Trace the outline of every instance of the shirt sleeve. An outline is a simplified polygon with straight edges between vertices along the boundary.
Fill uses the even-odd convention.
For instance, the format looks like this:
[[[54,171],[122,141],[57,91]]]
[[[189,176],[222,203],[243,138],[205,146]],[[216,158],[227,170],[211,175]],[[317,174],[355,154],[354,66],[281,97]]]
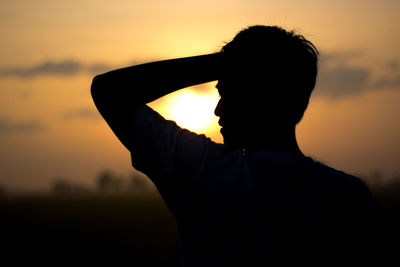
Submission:
[[[203,135],[199,135],[185,129],[180,128],[174,121],[167,120],[148,106],[144,105],[137,108],[132,119],[132,129],[133,139],[131,149],[131,158],[133,167],[138,170],[146,174],[156,186],[161,195],[171,210],[174,211],[183,192],[191,191],[198,183],[204,169],[215,163],[208,155],[215,155],[215,153],[209,153],[218,145]]]

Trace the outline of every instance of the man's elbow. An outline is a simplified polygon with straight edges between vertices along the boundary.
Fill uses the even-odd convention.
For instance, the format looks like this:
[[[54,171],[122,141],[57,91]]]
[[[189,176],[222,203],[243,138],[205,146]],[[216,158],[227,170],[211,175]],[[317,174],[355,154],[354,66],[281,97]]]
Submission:
[[[94,102],[98,109],[102,108],[105,104],[106,101],[110,99],[110,92],[106,76],[105,78],[103,73],[94,77],[92,81],[91,88],[91,95]]]
[[[102,81],[101,75],[98,75],[93,78],[91,86],[91,94],[94,101],[96,101],[102,93],[104,93],[102,89]]]

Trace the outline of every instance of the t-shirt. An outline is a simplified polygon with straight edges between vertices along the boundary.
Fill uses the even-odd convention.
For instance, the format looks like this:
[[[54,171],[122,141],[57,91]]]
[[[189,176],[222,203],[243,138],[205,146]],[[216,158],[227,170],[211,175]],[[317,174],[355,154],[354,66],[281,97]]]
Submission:
[[[373,226],[374,219],[378,212],[378,206],[370,191],[363,181],[353,176],[329,167],[308,157],[301,157],[289,152],[274,152],[262,150],[244,155],[242,150],[216,143],[206,137],[181,128],[174,122],[165,119],[149,107],[144,105],[138,107],[133,116],[132,125],[133,144],[131,150],[132,164],[138,170],[144,173],[153,181],[162,197],[176,219],[181,243],[184,266],[228,266],[232,264],[247,266],[270,263],[276,260],[284,261],[296,255],[305,259],[321,255],[352,253],[354,249],[369,240],[368,229]]]

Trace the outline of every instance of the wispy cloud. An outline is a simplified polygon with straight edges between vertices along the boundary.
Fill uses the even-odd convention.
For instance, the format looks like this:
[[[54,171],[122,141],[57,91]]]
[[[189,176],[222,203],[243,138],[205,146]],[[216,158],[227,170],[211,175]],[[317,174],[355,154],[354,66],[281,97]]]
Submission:
[[[0,119],[0,136],[10,134],[14,134],[19,133],[26,134],[39,132],[45,129],[45,126],[40,122],[35,120],[23,121],[13,121],[5,119]]]
[[[62,116],[63,118],[68,120],[71,119],[83,119],[96,120],[101,118],[99,112],[94,109],[85,107],[74,110],[72,110],[65,112]]]
[[[85,72],[86,70],[88,73],[93,75],[101,73],[108,71],[109,71],[113,68],[108,65],[104,63],[97,63],[86,66]]]
[[[356,94],[360,93],[369,89],[369,80],[371,76],[371,72],[367,68],[357,67],[340,66],[336,66],[332,68],[321,68],[318,78],[317,84],[316,93],[324,96],[330,98],[338,98],[342,97]]]
[[[345,64],[349,62],[350,60],[364,56],[362,55],[364,54],[360,51],[350,50],[349,51],[333,52],[323,52],[319,60],[322,65],[325,65],[330,63],[335,64]]]
[[[384,77],[377,80],[374,84],[375,87],[378,88],[393,88],[400,89],[400,73],[396,75],[391,77]]]
[[[387,63],[387,67],[391,70],[395,70],[395,71],[400,69],[400,60],[392,60]]]
[[[31,66],[27,67],[18,67],[6,68],[0,69],[0,76],[15,76],[23,78],[29,78],[34,76],[45,75],[56,75],[69,76],[84,72],[91,74],[95,74],[99,73],[104,72],[111,69],[109,65],[102,63],[84,64],[76,60],[67,60],[58,62],[52,61],[48,61]]]
[[[374,77],[372,68],[365,66],[355,66],[349,63],[350,60],[363,55],[361,53],[351,52],[345,52],[343,53],[331,53],[325,54],[321,57],[318,77],[314,95],[324,97],[331,99],[337,99],[359,94],[371,90],[391,89],[400,90],[400,61],[393,61],[386,63],[387,70],[393,74],[382,77]]]

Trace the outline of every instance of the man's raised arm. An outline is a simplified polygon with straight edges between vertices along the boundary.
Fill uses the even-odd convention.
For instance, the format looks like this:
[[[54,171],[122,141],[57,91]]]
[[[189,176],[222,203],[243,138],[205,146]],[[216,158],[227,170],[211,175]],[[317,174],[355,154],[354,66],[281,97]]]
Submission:
[[[219,53],[205,55],[166,60],[143,64],[120,69],[112,71],[96,76],[93,80],[91,88],[91,93],[95,104],[100,113],[124,146],[130,150],[130,123],[135,109],[140,105],[148,103],[174,91],[194,85],[216,80],[218,75],[220,57]]]

